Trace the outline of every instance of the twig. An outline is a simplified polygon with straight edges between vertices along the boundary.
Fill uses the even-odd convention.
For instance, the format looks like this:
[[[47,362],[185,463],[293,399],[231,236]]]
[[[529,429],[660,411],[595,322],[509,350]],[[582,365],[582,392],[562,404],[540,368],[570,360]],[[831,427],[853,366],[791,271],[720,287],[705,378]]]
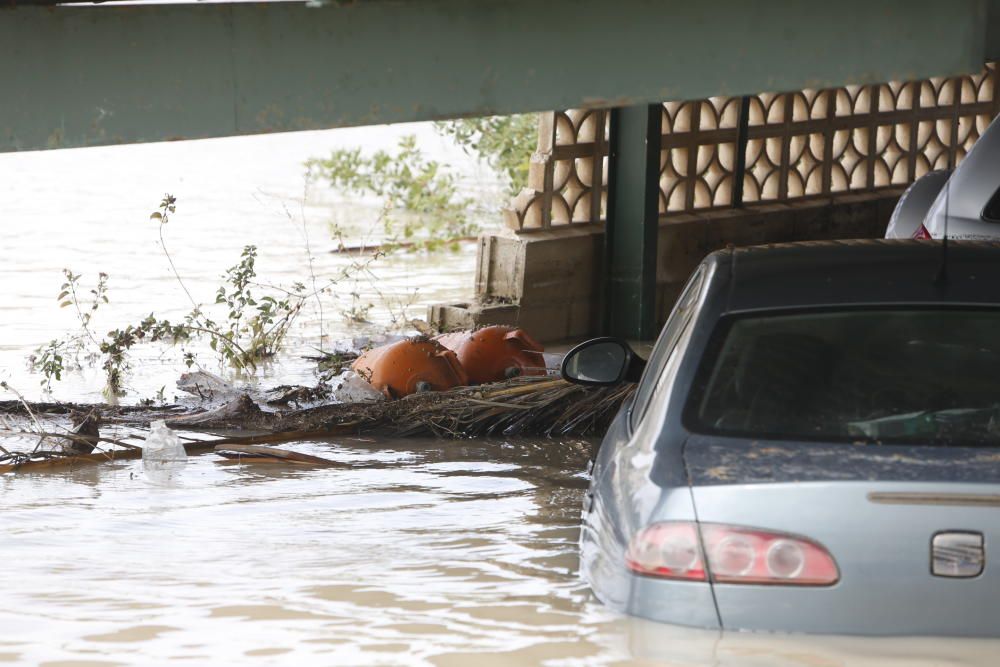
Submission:
[[[73,303],[77,313],[80,322],[85,333],[90,339],[95,346],[99,348],[100,344],[94,336],[89,326],[89,318],[85,318],[80,306],[76,291],[75,280],[68,280],[68,281]]]
[[[213,450],[217,453],[230,452],[251,457],[265,457],[295,463],[347,468],[354,467],[349,464],[288,450],[283,450],[276,448],[257,445],[219,445]]]
[[[207,328],[199,326],[194,326],[186,324],[178,326],[188,330],[205,333],[223,340],[225,343],[230,345],[241,353],[241,354],[252,366],[252,359],[250,359],[249,353],[230,337],[217,331]]]
[[[42,431],[41,424],[28,403],[21,393],[8,384],[6,381],[0,381],[0,388],[2,388],[13,393],[24,407],[38,432]],[[40,438],[33,451],[37,451],[40,446],[45,442],[45,438],[43,434]]]
[[[401,241],[400,242],[377,244],[372,245],[364,244],[348,246],[341,245],[329,251],[332,254],[361,254],[372,251],[378,251],[388,248],[413,248],[418,247],[425,242]],[[442,243],[465,242],[477,241],[477,237],[472,236],[464,236],[460,237],[453,237],[445,239]]]
[[[158,229],[161,247],[175,276],[183,291],[184,291],[193,307],[194,311],[200,312],[200,306],[196,303],[180,275],[166,246],[163,234],[163,227],[169,221],[168,206],[163,206],[163,211],[161,215],[160,222]],[[167,195],[164,201],[168,201],[171,197]]]
[[[487,406],[497,407],[504,409],[529,410],[533,408],[534,406],[509,403],[503,403],[467,397],[465,400],[471,403]]]
[[[94,440],[110,443],[131,450],[137,450],[141,451],[141,447],[121,440],[102,436],[82,436],[78,434],[70,432],[65,433],[51,432],[17,431],[12,430],[7,432],[11,435],[38,435],[53,438],[61,438],[75,442],[88,445],[92,445]],[[9,454],[11,453],[0,447],[0,451]],[[74,456],[78,454],[71,453],[66,455]],[[57,455],[64,455],[58,452]],[[53,449],[53,453],[57,451]]]

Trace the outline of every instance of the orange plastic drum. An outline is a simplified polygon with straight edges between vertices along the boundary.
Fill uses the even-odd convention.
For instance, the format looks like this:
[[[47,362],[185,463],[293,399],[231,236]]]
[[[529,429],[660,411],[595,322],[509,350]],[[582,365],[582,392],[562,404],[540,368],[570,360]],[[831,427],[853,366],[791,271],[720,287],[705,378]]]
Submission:
[[[496,325],[469,332],[459,332],[439,335],[434,339],[454,351],[467,374],[470,382],[475,384],[500,381],[519,375],[542,375],[546,373],[543,355],[544,347],[521,329],[507,326]]]
[[[376,388],[391,398],[400,398],[418,391],[429,390],[440,391],[468,384],[468,378],[457,358],[455,353],[433,340],[425,338],[418,338],[401,341],[367,351],[353,363],[352,369]]]

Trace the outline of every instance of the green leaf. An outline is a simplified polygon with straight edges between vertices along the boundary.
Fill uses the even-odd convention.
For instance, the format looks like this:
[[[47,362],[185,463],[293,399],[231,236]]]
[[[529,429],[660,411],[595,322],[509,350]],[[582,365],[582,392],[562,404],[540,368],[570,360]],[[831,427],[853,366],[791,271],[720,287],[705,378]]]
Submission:
[[[157,211],[158,212],[153,212],[150,216],[151,221],[152,220],[158,220],[162,221],[163,217],[161,213]]]

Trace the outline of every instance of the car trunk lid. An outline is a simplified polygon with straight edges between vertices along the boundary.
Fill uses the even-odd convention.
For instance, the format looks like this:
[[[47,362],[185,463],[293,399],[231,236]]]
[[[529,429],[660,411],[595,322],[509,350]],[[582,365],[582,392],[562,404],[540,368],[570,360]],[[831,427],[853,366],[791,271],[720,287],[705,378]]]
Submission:
[[[996,449],[916,447],[807,443],[772,443],[693,435],[685,446],[684,458],[699,522],[752,527],[807,537],[829,550],[840,570],[839,582],[827,587],[727,584],[713,584],[722,626],[731,629],[783,629],[808,632],[863,634],[928,634],[995,637],[1000,631],[996,618],[1000,597],[1000,454]],[[982,556],[982,572],[972,577],[953,576],[970,570],[969,561]]]

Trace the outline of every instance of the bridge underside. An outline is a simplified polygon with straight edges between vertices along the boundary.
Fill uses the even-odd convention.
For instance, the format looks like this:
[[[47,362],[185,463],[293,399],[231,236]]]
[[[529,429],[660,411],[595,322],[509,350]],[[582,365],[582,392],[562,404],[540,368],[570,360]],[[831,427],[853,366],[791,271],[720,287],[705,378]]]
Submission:
[[[842,0],[835,2],[717,0],[711,3],[646,0],[370,0],[315,7],[289,2],[33,6],[50,0],[21,0],[0,10],[0,152],[226,136],[569,108],[617,107],[656,102],[972,73],[1000,50],[1000,0]]]

